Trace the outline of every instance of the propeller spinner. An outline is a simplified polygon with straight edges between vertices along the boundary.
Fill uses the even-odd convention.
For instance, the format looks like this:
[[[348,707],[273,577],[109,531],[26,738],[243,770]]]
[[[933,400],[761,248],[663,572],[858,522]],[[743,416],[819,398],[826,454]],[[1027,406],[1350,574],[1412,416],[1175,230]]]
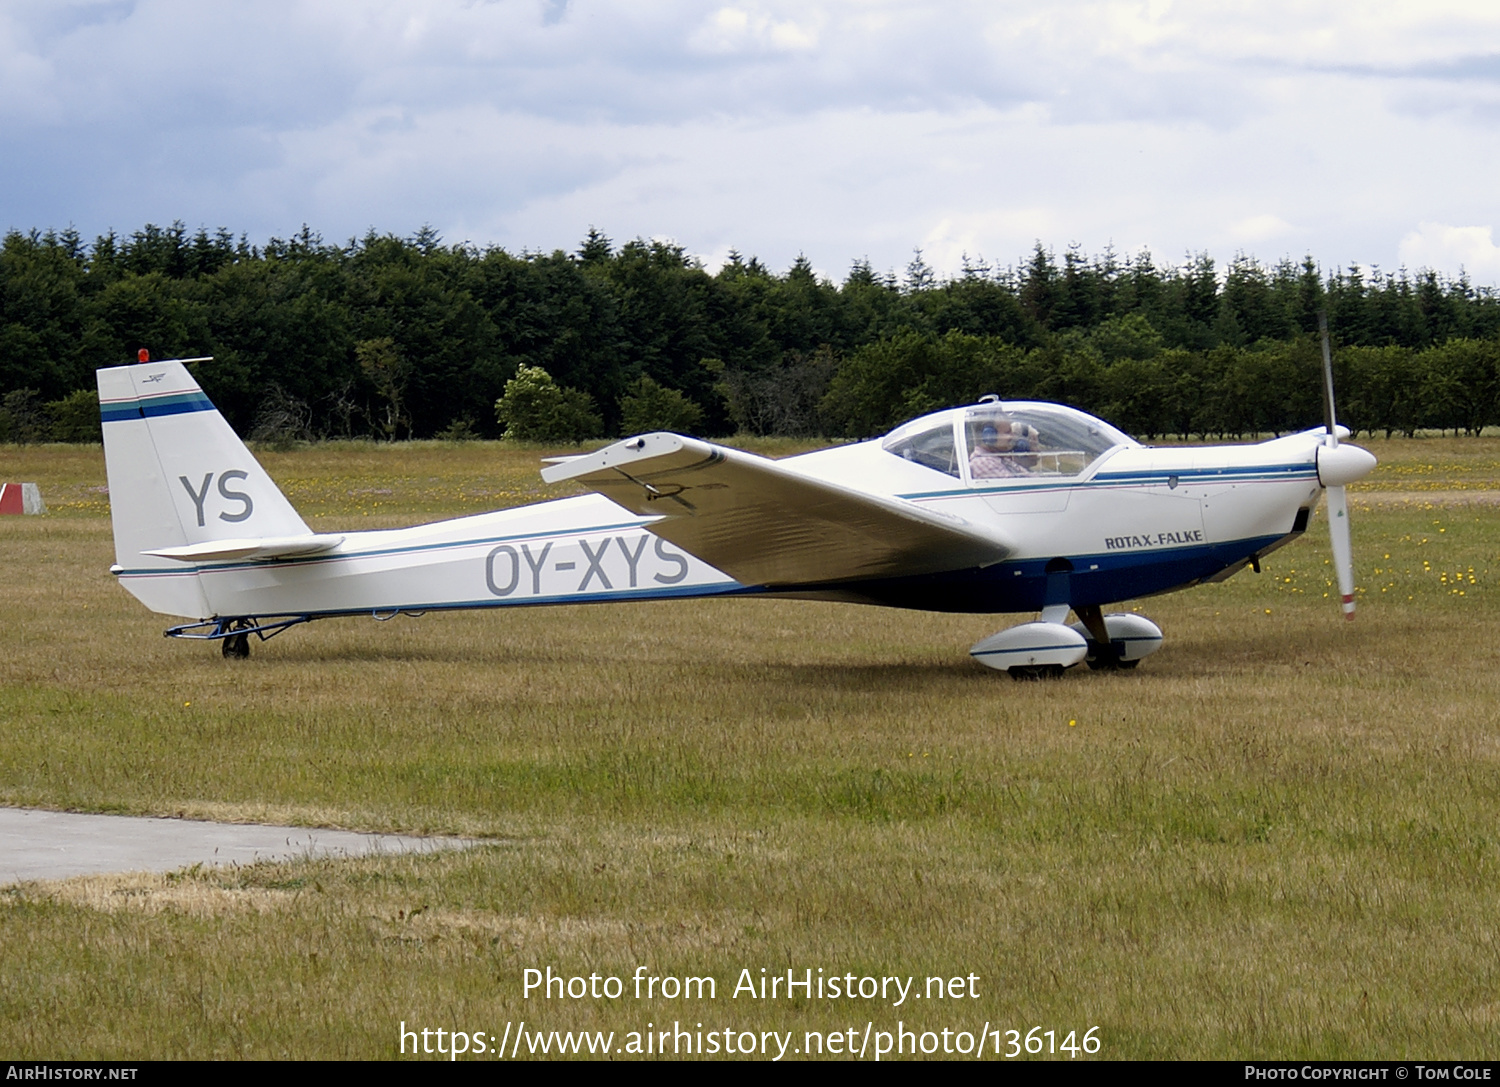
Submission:
[[[1326,491],[1331,542],[1343,613],[1347,620],[1353,620],[1355,608],[1352,551],[1347,502],[1346,485],[1366,476],[1376,465],[1376,458],[1367,451],[1356,446],[1339,446],[1335,414],[1331,357],[1326,313],[1319,312],[1323,367],[1323,390],[1326,432],[1323,446],[1318,450],[1317,463],[1319,479]]]

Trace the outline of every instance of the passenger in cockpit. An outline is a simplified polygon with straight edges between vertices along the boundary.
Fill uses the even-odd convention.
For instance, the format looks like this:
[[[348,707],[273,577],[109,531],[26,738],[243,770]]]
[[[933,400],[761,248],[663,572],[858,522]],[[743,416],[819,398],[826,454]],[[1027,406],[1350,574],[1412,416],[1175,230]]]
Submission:
[[[1034,453],[1039,439],[1037,431],[1029,425],[1009,420],[999,420],[982,426],[969,461],[971,479],[1006,478],[1029,475],[1036,460]]]

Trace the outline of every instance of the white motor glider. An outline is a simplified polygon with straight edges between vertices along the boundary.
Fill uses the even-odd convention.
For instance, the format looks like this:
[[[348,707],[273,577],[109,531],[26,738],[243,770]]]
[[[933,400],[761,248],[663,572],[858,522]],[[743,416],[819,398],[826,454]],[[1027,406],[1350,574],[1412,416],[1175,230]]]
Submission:
[[[1017,676],[1048,675],[1086,660],[1094,667],[1131,667],[1161,645],[1162,631],[1139,614],[1102,612],[1105,605],[1226,578],[1298,537],[1326,490],[1344,612],[1353,618],[1352,569],[1344,487],[1373,470],[1374,456],[1340,440],[1330,403],[1326,427],[1252,445],[1157,448],[1142,446],[1110,425],[1069,406],[993,399],[912,420],[880,439],[775,461],[689,437],[660,432],[630,438],[586,455],[556,459],[541,472],[546,481],[572,480],[595,493],[399,530],[313,533],[194,381],[181,360],[102,369],[98,377],[116,553],[112,571],[129,591],[154,611],[194,620],[167,630],[168,636],[221,640],[225,657],[247,657],[251,633],[265,639],[293,625],[330,616],[416,614],[430,610],[757,594],[967,613],[1040,612],[1040,618],[987,637],[970,650],[979,661]]]

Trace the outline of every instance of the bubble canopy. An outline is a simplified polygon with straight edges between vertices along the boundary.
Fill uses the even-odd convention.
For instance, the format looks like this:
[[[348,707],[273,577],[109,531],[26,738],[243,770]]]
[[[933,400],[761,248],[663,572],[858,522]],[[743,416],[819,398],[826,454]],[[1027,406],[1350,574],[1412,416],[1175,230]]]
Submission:
[[[994,401],[932,414],[905,423],[888,434],[880,444],[886,452],[980,486],[991,480],[1078,476],[1105,453],[1122,446],[1134,447],[1139,444],[1115,427],[1078,409],[1051,403],[1024,401],[1004,402]]]

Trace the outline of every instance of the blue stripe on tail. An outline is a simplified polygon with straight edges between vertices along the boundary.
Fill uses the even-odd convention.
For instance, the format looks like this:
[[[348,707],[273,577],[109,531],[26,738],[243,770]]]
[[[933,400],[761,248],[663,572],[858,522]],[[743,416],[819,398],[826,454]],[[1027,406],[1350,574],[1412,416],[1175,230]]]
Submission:
[[[101,404],[101,421],[109,422],[148,418],[195,412],[216,410],[211,401],[200,390],[157,397]]]

